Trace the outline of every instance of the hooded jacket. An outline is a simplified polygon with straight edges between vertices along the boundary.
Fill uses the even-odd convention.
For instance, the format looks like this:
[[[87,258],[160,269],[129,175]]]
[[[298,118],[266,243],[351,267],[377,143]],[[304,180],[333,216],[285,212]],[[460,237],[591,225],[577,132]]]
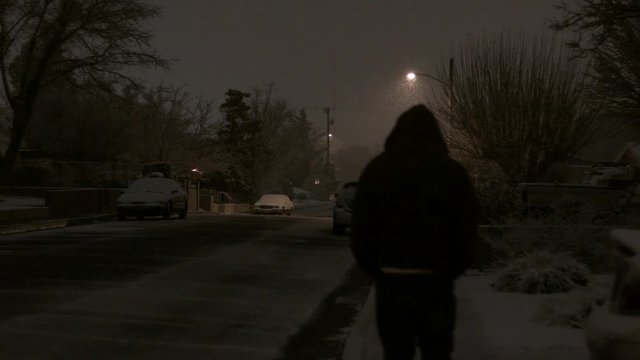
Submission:
[[[473,246],[477,238],[478,205],[474,189],[467,172],[460,164],[449,157],[447,147],[434,116],[424,105],[417,105],[402,114],[385,142],[385,151],[370,162],[361,174],[353,206],[351,240],[351,249],[356,261],[367,274],[377,278],[381,267],[390,267],[404,269],[422,269],[454,277],[460,275],[471,263]]]

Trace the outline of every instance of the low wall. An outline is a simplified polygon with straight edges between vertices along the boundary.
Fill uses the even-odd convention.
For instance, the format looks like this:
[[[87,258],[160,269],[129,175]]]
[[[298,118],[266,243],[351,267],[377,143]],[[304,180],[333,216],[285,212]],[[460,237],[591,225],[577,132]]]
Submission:
[[[50,209],[46,207],[39,207],[37,208],[18,209],[2,210],[0,212],[0,222],[15,222],[31,220],[48,218],[50,214]]]
[[[594,185],[570,184],[530,183],[522,183],[522,199],[525,205],[535,207],[550,206],[558,204],[577,203],[587,203],[592,205],[605,206],[615,205],[627,191],[623,189]]]
[[[45,197],[45,204],[50,210],[50,216],[55,218],[60,217],[71,217],[81,215],[100,214],[115,213],[117,203],[117,199],[124,189],[110,188],[106,189],[102,188],[80,188],[78,189],[52,190],[46,192]]]
[[[227,214],[242,213],[249,213],[250,211],[250,205],[248,204],[218,204],[219,209],[219,213]]]
[[[201,210],[207,211],[215,213],[229,214],[238,213],[250,213],[250,204],[246,203],[216,203],[216,197],[211,195],[201,195],[199,198],[199,205]],[[191,205],[190,208],[191,211]]]
[[[47,191],[60,190],[68,190],[73,188],[63,187],[39,187],[17,186],[0,186],[0,194],[18,196],[31,196],[45,198]]]

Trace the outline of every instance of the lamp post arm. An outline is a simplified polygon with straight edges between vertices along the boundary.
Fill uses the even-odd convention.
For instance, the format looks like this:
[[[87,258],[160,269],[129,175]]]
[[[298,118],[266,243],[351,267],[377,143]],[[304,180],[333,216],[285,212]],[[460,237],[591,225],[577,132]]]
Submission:
[[[448,82],[445,81],[432,75],[425,73],[415,73],[416,76],[424,76],[437,81],[443,84],[448,85]]]

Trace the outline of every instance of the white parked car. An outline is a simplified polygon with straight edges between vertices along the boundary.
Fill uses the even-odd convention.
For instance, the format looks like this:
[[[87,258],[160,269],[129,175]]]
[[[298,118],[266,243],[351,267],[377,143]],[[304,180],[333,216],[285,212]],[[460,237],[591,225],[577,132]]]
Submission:
[[[118,199],[116,208],[118,220],[124,220],[128,216],[135,216],[139,218],[146,216],[161,216],[168,220],[173,214],[177,213],[180,218],[185,218],[188,210],[188,196],[186,192],[179,183],[169,178],[155,177],[143,178],[133,181]]]
[[[357,188],[357,182],[353,181],[354,182],[348,182],[342,185],[337,193],[334,194],[335,204],[333,211],[333,221],[332,232],[335,234],[344,234],[351,225],[352,204],[354,199]]]
[[[270,214],[291,215],[294,209],[294,204],[287,195],[281,194],[263,194],[259,200],[255,202],[252,208],[252,214]]]
[[[603,305],[595,309],[587,322],[585,332],[588,346],[593,360],[635,360],[640,359],[640,231],[617,229],[612,231],[611,235],[617,246],[618,268],[609,297]]]

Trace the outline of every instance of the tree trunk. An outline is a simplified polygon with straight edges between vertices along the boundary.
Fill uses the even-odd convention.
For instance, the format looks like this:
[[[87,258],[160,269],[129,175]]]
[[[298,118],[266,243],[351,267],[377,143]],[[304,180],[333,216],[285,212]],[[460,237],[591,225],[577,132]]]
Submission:
[[[10,185],[11,181],[11,177],[10,176],[11,172],[4,157],[0,158],[0,185],[5,186]]]
[[[28,118],[26,116],[27,111],[24,111],[24,116],[18,114],[22,112],[15,111],[10,137],[8,146],[0,161],[0,184],[5,185],[10,185],[13,170],[24,137],[26,125],[28,122]]]

